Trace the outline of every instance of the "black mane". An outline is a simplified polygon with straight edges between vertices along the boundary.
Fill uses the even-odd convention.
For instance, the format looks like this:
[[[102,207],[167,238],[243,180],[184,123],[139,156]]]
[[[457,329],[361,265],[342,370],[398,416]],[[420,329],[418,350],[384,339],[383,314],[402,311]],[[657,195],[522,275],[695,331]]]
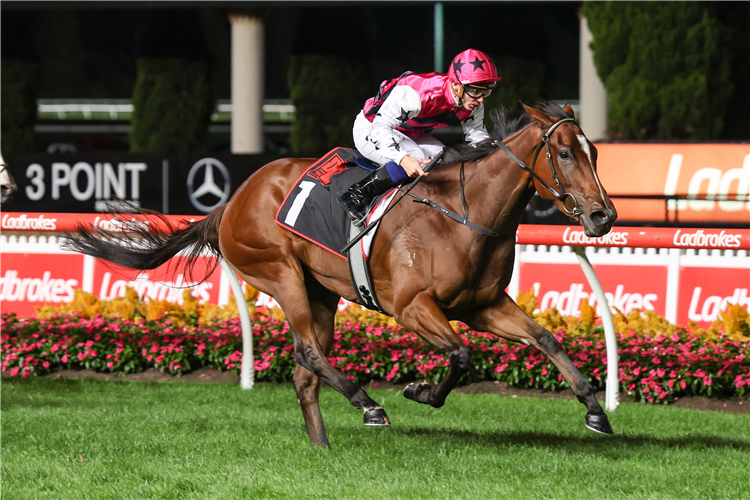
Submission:
[[[497,141],[501,141],[525,127],[533,122],[532,118],[525,112],[519,115],[515,115],[505,108],[501,108],[490,111],[489,116],[492,127],[489,140],[484,141],[475,147],[462,144],[455,147],[445,147],[445,157],[441,163],[450,164],[476,161],[486,157],[493,153],[497,147],[490,143]],[[564,110],[556,103],[552,101],[544,101],[537,104],[537,108],[551,118],[569,118]]]

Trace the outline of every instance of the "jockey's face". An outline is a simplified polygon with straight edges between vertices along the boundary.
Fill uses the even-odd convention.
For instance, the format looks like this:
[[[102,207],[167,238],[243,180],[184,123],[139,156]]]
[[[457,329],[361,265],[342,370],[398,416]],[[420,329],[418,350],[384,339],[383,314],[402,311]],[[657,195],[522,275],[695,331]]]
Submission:
[[[484,95],[466,91],[464,86],[457,83],[451,82],[451,88],[455,96],[462,95],[459,99],[460,103],[460,107],[468,111],[473,111],[479,104],[484,102]]]

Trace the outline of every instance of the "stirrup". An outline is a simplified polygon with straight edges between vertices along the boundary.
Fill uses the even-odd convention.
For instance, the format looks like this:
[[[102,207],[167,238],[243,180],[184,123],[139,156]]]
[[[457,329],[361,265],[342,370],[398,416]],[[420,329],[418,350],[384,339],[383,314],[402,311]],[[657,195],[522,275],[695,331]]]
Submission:
[[[347,215],[354,225],[358,227],[362,226],[366,218],[369,211],[368,206],[369,199],[364,199],[364,203],[357,203],[357,198],[365,198],[348,191],[346,192],[338,193],[337,199]],[[363,206],[363,209],[358,208]]]

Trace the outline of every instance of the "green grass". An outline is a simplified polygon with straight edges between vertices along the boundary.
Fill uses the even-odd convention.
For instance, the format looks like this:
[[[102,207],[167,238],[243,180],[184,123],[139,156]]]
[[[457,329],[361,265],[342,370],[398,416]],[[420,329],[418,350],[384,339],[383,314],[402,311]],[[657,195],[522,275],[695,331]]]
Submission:
[[[737,499],[750,497],[750,416],[624,403],[610,417],[616,436],[601,436],[583,427],[585,408],[577,402],[553,399],[503,398],[492,395],[451,394],[444,409],[435,409],[408,401],[395,392],[372,390],[370,395],[386,408],[393,423],[390,428],[363,427],[362,414],[331,389],[322,390],[321,403],[332,448],[311,448],[292,386],[260,384],[248,392],[228,384],[115,382],[42,379],[2,380],[2,493],[4,499],[73,498],[244,498],[350,498],[360,500],[400,498],[470,499],[509,498],[722,498]]]

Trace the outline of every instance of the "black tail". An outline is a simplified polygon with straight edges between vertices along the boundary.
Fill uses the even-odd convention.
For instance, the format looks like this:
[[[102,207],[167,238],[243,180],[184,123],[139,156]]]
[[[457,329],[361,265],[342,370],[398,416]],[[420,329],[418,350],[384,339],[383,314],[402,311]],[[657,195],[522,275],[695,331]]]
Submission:
[[[64,233],[60,240],[62,249],[81,253],[105,260],[124,267],[137,270],[148,270],[157,268],[184,250],[186,259],[184,267],[186,277],[192,280],[192,271],[198,259],[207,250],[210,256],[221,257],[218,239],[218,227],[226,205],[214,209],[204,220],[193,223],[184,222],[189,226],[179,230],[160,213],[144,209],[137,209],[137,213],[146,216],[150,219],[158,219],[159,225],[168,228],[164,231],[152,232],[149,228],[150,224],[137,225],[125,233],[79,224],[73,233]],[[214,265],[200,281],[204,281],[219,263],[215,260]]]

